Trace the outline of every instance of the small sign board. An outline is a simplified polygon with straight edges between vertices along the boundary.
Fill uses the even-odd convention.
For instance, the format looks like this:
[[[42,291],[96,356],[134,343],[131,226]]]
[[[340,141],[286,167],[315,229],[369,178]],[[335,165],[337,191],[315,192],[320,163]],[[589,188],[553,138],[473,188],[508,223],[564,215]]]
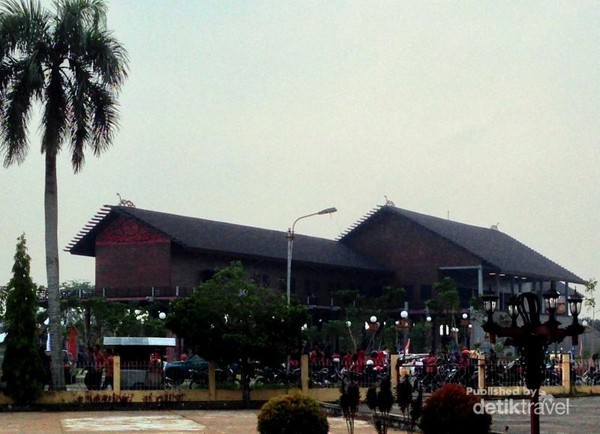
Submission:
[[[176,347],[176,338],[172,337],[104,337],[103,342],[104,346],[141,346],[164,347]]]

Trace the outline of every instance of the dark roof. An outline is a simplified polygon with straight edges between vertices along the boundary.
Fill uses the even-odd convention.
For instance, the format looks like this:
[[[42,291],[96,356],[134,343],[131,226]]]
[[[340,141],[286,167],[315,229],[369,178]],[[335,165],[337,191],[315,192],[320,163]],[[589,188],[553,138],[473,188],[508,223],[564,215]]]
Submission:
[[[192,251],[201,251],[228,254],[243,257],[259,257],[283,261],[287,260],[287,232],[269,230],[253,227],[208,220],[130,207],[112,206],[105,206],[102,212],[88,224],[87,231],[82,231],[66,249],[72,254],[90,256],[95,256],[95,238],[113,219],[120,215],[130,217],[155,229],[184,249]],[[343,245],[333,240],[295,234],[294,238],[293,255],[294,264],[300,262],[378,272],[390,271]]]
[[[354,229],[366,224],[371,218],[380,213],[385,212],[408,219],[470,252],[481,259],[483,263],[509,274],[550,280],[565,281],[573,283],[584,284],[584,280],[541,254],[506,234],[496,229],[480,227],[431,216],[391,206],[383,206],[376,211],[372,213]],[[340,238],[340,242],[352,234],[352,230]]]

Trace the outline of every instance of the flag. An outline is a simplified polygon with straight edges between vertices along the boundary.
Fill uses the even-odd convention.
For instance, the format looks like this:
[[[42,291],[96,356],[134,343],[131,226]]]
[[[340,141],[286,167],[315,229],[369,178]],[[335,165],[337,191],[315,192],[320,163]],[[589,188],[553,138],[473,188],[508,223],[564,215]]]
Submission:
[[[404,348],[404,354],[409,354],[410,343],[410,339],[409,337]]]

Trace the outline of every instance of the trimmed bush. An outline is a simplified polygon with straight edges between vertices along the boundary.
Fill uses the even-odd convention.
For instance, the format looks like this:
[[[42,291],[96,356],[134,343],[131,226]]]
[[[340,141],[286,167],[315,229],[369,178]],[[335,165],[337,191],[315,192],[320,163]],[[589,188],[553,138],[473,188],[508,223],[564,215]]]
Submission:
[[[326,415],[318,401],[310,397],[303,395],[298,392],[293,393],[273,398],[263,405],[258,415],[258,432],[262,434],[328,434],[329,427]]]
[[[485,434],[489,433],[492,419],[489,414],[476,414],[474,411],[474,405],[480,402],[478,397],[466,393],[466,389],[462,386],[455,384],[446,384],[431,395],[425,404],[419,425],[424,434],[456,434],[465,432],[466,428],[470,434]]]

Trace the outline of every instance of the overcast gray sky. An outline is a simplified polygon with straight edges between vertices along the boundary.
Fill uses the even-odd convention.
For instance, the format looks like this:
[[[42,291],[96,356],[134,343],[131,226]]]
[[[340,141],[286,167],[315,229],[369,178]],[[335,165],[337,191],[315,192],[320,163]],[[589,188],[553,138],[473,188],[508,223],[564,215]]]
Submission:
[[[112,148],[98,159],[89,153],[83,172],[73,175],[67,153],[59,157],[59,243],[62,249],[104,204],[117,204],[117,192],[142,208],[285,231],[298,216],[332,206],[339,208],[336,214],[303,220],[295,227],[298,233],[333,239],[389,196],[398,207],[484,227],[494,225],[583,278],[600,277],[599,262],[600,79],[600,3],[596,1],[459,1],[451,2],[411,1],[166,1],[114,0],[110,4],[108,25],[129,52],[131,72],[121,97],[121,126]],[[0,283],[9,281],[17,237],[25,231],[31,256],[33,279],[45,285],[43,199],[44,167],[37,137],[32,137],[30,153],[25,164],[0,170],[3,191],[0,218]],[[61,280],[94,280],[94,260],[61,253]]]

